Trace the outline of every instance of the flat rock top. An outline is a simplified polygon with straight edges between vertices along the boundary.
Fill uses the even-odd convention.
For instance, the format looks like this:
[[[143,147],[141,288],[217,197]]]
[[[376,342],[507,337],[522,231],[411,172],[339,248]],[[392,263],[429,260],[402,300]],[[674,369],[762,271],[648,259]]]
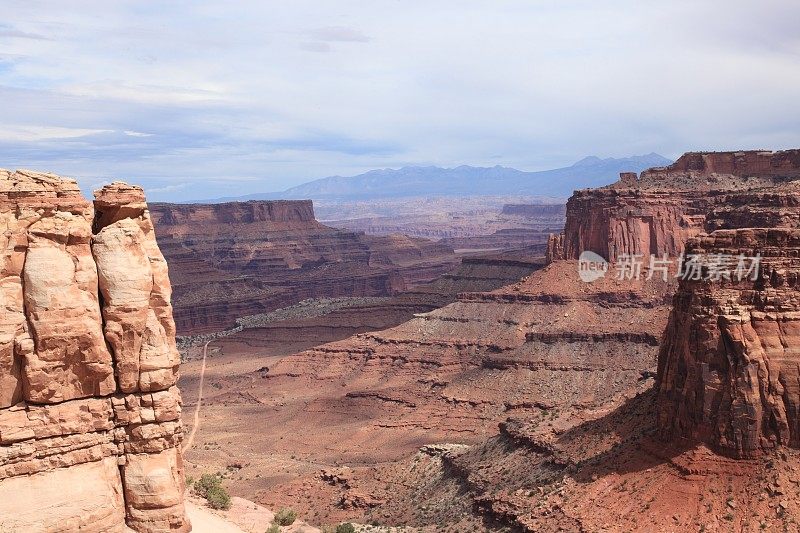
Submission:
[[[33,171],[24,169],[13,171],[4,169],[0,169],[0,193],[12,194],[15,193],[50,193],[55,192],[58,196],[71,195],[80,195],[80,190],[77,183],[74,179],[62,177],[51,173]]]

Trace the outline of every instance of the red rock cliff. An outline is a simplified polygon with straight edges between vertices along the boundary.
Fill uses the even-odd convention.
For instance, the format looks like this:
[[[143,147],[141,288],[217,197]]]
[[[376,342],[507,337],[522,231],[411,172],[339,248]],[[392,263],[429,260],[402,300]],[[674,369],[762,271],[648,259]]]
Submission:
[[[308,200],[288,201],[284,199],[274,201],[262,201],[232,202],[216,204],[173,204],[157,203],[151,204],[151,208],[157,219],[159,226],[168,227],[172,226],[176,227],[192,223],[238,223],[271,222],[279,224],[287,224],[295,222],[306,223],[316,223],[312,201]]]
[[[743,177],[780,177],[793,178],[800,177],[800,149],[776,151],[698,152],[690,152],[683,155],[674,163],[666,167],[654,168],[642,172],[641,181],[656,181],[663,178],[671,179],[677,174],[693,174],[697,176],[710,176],[716,174]]]
[[[690,241],[687,252],[711,260],[719,254],[761,256],[757,279],[706,281],[681,281],[659,356],[659,375],[658,425],[663,438],[705,442],[720,452],[737,457],[751,457],[779,445],[800,446],[800,316],[800,230],[793,228],[748,228],[731,230],[718,230]]]
[[[3,305],[0,309],[0,531],[123,531],[127,528],[143,532],[191,530],[183,508],[184,481],[181,454],[180,396],[176,384],[179,359],[175,344],[166,264],[157,246],[142,189],[117,182],[97,192],[94,207],[80,195],[76,182],[46,173],[0,170],[0,218],[5,231],[0,237],[0,293]]]
[[[605,188],[600,189],[576,191],[567,203],[567,218],[563,235],[551,237],[549,259],[577,259],[583,251],[590,250],[612,261],[622,254],[664,255],[677,256],[683,250],[686,240],[702,231],[704,215],[708,207],[708,199],[692,192],[680,191],[648,191],[632,188]]]
[[[551,236],[549,259],[574,259],[587,249],[613,261],[621,254],[664,255],[676,256],[681,253],[687,240],[703,230],[706,215],[714,208],[724,209],[731,192],[775,187],[800,177],[800,150],[780,151],[700,152],[686,153],[670,166],[645,170],[639,178],[633,173],[622,173],[618,182],[605,188],[576,191],[567,204],[567,219],[563,236]],[[772,212],[769,204],[766,211]]]
[[[388,296],[417,282],[430,280],[450,269],[458,261],[451,247],[444,244],[397,235],[373,236],[331,228],[315,220],[311,201],[252,201],[217,204],[152,204],[151,209],[159,245],[170,264],[170,274],[174,290],[175,321],[181,334],[220,330],[233,326],[237,318],[271,311],[309,298],[351,296]]]

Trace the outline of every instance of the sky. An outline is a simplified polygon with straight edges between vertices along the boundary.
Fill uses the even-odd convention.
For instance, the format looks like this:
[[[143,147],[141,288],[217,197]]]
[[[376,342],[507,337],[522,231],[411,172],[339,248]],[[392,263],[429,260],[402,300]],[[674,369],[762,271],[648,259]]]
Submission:
[[[143,185],[151,200],[186,200],[281,190],[315,178],[411,165],[502,165],[530,171],[566,166],[585,156],[618,157],[655,152],[674,159],[685,151],[800,147],[800,3],[795,0],[673,0],[669,2],[606,0],[503,1],[432,0],[193,2],[0,0],[0,168],[30,168],[75,177],[87,191],[115,178]]]

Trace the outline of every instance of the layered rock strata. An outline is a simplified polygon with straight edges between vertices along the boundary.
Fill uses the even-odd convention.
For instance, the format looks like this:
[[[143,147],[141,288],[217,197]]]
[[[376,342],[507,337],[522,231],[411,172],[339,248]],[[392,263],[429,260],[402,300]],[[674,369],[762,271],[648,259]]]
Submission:
[[[613,262],[624,254],[655,255],[661,257],[665,254],[675,257],[683,250],[686,240],[702,231],[705,213],[708,209],[708,198],[693,191],[646,191],[636,188],[606,188],[576,191],[567,204],[567,218],[563,234],[551,236],[548,246],[548,260],[577,259],[583,251],[590,250]]]
[[[793,179],[800,177],[800,148],[781,151],[756,150],[723,152],[689,152],[684,154],[670,166],[649,169],[642,172],[641,180],[645,182],[650,181],[656,182],[665,179],[667,185],[676,186],[675,179],[688,176],[712,178],[707,184],[712,184],[714,180],[728,176],[770,181],[775,177],[779,181],[783,178]]]
[[[674,300],[674,306],[659,357],[659,429],[663,437],[705,442],[720,452],[737,457],[752,457],[780,445],[797,447],[800,443],[800,350],[800,309],[798,283],[800,279],[800,228],[747,229],[718,230],[690,242],[687,253],[695,255],[710,266],[719,257],[760,256],[758,268],[746,276],[732,275],[728,278],[682,281]]]
[[[312,201],[251,201],[216,204],[155,204],[151,206],[159,245],[170,264],[170,274],[174,292],[175,319],[180,333],[187,334],[217,331],[232,327],[238,317],[265,313],[311,298],[389,296],[421,282],[432,280],[456,265],[457,259],[450,246],[400,235],[374,236],[331,228],[315,220]]]
[[[82,197],[75,181],[44,173],[0,170],[0,218],[4,231],[0,237],[0,293],[3,297],[0,312],[0,530],[5,531],[178,531],[190,531],[183,504],[183,467],[179,446],[182,434],[180,396],[176,383],[179,358],[175,345],[166,263],[157,246],[142,189],[117,182],[98,191],[94,206]]]
[[[770,189],[788,184],[800,176],[800,149],[776,152],[760,151],[725,152],[691,152],[683,155],[673,165],[646,170],[639,177],[634,173],[622,173],[618,182],[607,187],[576,191],[567,204],[567,219],[563,235],[551,235],[548,247],[548,260],[575,259],[586,249],[613,261],[623,254],[664,255],[677,256],[683,249],[688,239],[704,231],[705,218],[713,209],[726,207],[732,193],[761,189],[768,196],[761,199],[771,212],[770,201],[787,202],[769,193]],[[739,224],[754,224],[741,220]]]

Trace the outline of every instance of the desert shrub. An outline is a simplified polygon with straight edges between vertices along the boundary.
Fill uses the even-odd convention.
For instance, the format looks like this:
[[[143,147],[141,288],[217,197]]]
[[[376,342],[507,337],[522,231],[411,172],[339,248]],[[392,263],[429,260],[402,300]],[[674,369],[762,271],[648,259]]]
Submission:
[[[207,502],[212,509],[226,510],[230,508],[231,504],[231,498],[227,491],[220,485],[209,490],[206,497]]]
[[[338,525],[336,529],[336,533],[355,533],[355,527],[350,523],[343,523]]]
[[[193,484],[193,490],[195,494],[206,499],[209,506],[214,509],[226,510],[230,508],[231,502],[230,496],[221,483],[221,477],[216,474],[204,474]]]
[[[210,489],[221,486],[221,478],[215,474],[202,474],[200,478],[194,482],[193,487],[194,493],[199,496],[205,498]]]
[[[280,509],[275,513],[273,522],[277,524],[283,526],[288,526],[294,523],[296,519],[297,515],[295,511],[291,509]]]
[[[277,524],[273,524],[267,529],[265,533],[280,533],[280,528]]]

